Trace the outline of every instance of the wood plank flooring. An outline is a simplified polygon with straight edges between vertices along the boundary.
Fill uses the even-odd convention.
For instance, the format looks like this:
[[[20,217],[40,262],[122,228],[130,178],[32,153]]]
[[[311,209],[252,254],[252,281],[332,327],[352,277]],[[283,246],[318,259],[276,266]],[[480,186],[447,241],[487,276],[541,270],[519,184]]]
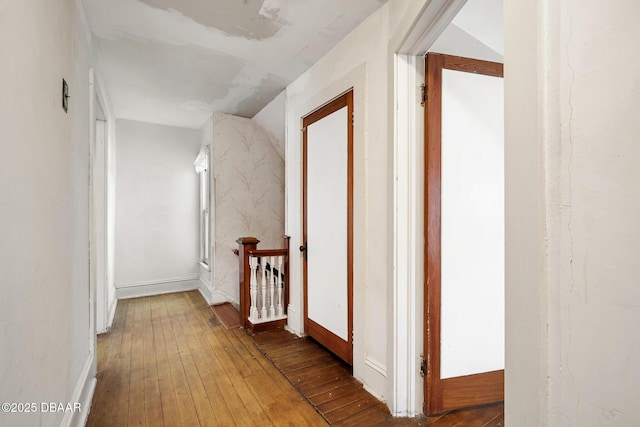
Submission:
[[[219,304],[211,306],[210,307],[213,313],[222,324],[228,329],[232,329],[237,328],[241,326],[241,320],[239,312],[231,303],[227,302],[225,303]]]
[[[331,424],[337,426],[393,426],[397,425],[430,426],[462,426],[469,427],[504,426],[504,417],[502,404],[452,412],[428,418],[393,418],[390,414],[387,406],[368,393],[351,375],[351,368],[339,359],[332,355],[310,338],[301,338],[280,329],[251,335],[261,350],[281,371],[289,380],[325,418]]]
[[[374,426],[410,425],[417,426],[456,426],[483,427],[503,425],[503,406],[497,405],[451,413],[432,418],[410,419],[393,419],[385,406],[367,393],[351,376],[350,368],[328,353],[308,337],[301,339],[281,330],[254,335],[255,344],[243,329],[228,330],[218,321],[197,291],[118,301],[113,330],[98,337],[98,364],[97,385],[87,426],[172,426],[326,426],[328,420],[335,425]],[[288,381],[275,364],[288,376]]]
[[[227,330],[219,323],[197,291],[119,301],[113,328],[110,332],[98,337],[98,364],[97,385],[87,426],[172,426],[327,426],[326,422],[267,359],[262,354],[242,329]]]

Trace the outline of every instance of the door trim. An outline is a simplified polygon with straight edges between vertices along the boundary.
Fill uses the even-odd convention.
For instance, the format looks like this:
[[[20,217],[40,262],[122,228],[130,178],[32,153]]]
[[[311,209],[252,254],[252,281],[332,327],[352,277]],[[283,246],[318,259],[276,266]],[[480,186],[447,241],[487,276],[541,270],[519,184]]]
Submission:
[[[441,179],[442,95],[441,86],[443,69],[474,73],[498,77],[503,77],[503,64],[448,55],[428,53],[425,59],[425,80],[427,88],[427,99],[424,113],[425,135],[425,215],[424,309],[425,329],[424,351],[427,366],[424,387],[425,404],[424,412],[429,415],[449,410],[492,402],[498,402],[504,400],[504,370],[447,379],[440,379],[441,287]]]
[[[306,127],[347,106],[348,121],[347,134],[347,230],[347,289],[348,311],[348,341],[345,341],[325,328],[308,318],[307,279],[307,270],[306,252],[303,262],[303,289],[304,311],[304,331],[349,364],[353,365],[353,136],[353,88],[330,101],[302,118],[302,209],[303,245],[306,246],[307,242],[307,137]]]

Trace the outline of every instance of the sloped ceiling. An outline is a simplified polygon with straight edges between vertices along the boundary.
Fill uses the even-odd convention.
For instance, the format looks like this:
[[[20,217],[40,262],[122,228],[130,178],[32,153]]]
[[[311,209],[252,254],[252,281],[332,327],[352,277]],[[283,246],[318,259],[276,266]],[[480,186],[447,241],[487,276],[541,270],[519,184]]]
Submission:
[[[223,112],[251,118],[355,27],[387,0],[83,0],[94,37],[107,88],[117,117],[183,127],[199,128],[212,112]]]
[[[468,0],[460,11],[428,51],[498,62],[503,62],[504,29],[503,8],[503,0]]]

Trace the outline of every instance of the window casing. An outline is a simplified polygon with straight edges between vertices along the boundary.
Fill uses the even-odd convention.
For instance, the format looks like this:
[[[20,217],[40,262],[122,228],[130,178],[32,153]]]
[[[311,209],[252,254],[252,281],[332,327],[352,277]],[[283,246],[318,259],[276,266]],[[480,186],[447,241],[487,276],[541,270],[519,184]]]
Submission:
[[[204,163],[205,167],[199,171],[200,187],[200,210],[200,262],[208,266],[210,265],[210,182],[210,168],[208,146],[204,153],[204,159],[202,163]]]

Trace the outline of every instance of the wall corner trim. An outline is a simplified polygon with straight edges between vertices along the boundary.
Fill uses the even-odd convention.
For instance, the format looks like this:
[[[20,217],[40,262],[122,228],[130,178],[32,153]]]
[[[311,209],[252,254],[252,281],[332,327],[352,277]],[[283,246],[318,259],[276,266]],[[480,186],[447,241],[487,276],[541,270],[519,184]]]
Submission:
[[[207,303],[208,305],[212,305],[214,300],[213,291],[207,285],[200,276],[198,283],[198,290]]]
[[[78,412],[66,412],[64,417],[61,423],[61,427],[81,427],[85,425],[90,411],[97,381],[95,377],[95,358],[94,354],[89,354],[86,360],[75,388],[69,403],[80,403],[82,409]]]

